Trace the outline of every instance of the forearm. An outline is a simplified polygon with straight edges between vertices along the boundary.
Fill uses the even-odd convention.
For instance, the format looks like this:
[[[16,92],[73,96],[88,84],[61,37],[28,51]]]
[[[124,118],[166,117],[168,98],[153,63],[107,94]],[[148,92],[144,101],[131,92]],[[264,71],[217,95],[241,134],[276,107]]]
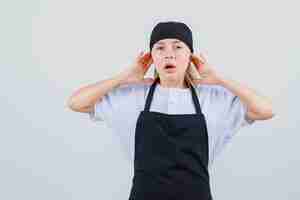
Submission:
[[[111,78],[103,80],[101,80],[97,82],[80,88],[73,93],[69,98],[67,104],[68,102],[68,107],[76,111],[80,111],[85,108],[93,106],[96,102],[96,101],[100,99],[110,91],[117,87],[118,87],[123,83],[123,79],[121,75],[118,75]]]
[[[228,89],[234,94],[240,97],[241,101],[247,106],[250,111],[256,114],[266,116],[274,116],[274,112],[272,106],[271,100],[269,98],[259,95],[258,95],[256,91],[248,87],[244,84],[237,82],[237,81],[225,78],[221,78],[220,81],[220,85]]]

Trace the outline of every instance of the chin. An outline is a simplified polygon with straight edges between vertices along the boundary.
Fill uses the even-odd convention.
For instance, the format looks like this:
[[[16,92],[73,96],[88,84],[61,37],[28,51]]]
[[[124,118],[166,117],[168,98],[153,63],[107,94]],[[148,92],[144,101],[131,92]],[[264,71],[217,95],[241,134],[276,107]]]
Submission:
[[[178,77],[175,73],[173,74],[166,74],[165,77],[166,79],[171,80],[177,80],[178,78]]]

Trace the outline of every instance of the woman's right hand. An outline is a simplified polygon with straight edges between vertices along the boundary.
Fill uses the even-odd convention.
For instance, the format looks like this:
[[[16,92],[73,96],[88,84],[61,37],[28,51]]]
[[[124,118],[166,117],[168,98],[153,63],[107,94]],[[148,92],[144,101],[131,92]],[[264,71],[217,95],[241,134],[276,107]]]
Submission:
[[[132,65],[123,71],[119,74],[119,78],[121,79],[121,83],[123,84],[132,83],[153,83],[154,79],[152,78],[144,78],[144,76],[150,67],[153,62],[153,60],[150,52],[144,53],[144,51],[140,52],[134,61]]]

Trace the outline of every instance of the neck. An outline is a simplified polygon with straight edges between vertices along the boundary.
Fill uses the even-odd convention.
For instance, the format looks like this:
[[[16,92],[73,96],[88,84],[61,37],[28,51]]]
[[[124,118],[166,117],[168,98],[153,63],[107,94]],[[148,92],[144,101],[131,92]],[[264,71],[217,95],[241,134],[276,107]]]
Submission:
[[[184,79],[176,80],[171,80],[161,79],[160,77],[159,83],[161,87],[170,88],[180,88],[185,89],[183,88],[188,88],[188,87]]]

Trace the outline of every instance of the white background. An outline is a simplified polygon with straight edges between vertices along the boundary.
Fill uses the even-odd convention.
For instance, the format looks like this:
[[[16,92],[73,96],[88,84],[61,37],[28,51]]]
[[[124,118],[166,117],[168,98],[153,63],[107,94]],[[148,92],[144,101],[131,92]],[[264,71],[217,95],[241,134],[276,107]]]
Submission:
[[[219,73],[248,85],[261,94],[272,97],[277,114],[272,120],[258,122],[241,130],[215,163],[211,176],[213,196],[216,200],[233,199],[253,200],[251,199],[300,200],[299,179],[300,160],[299,156],[300,126],[299,107],[300,97],[298,88],[300,83],[299,6],[295,1],[164,1],[108,1],[48,0],[6,1],[0,0],[0,65],[1,69],[0,100],[1,110],[0,143],[0,199],[10,200],[14,199],[47,200],[117,199],[124,200],[128,198],[133,170],[133,166],[125,157],[118,140],[103,123],[93,123],[86,114],[73,112],[66,107],[66,101],[73,91],[80,87],[113,76],[129,65],[141,50],[148,50],[150,32],[157,22],[167,20],[179,20],[189,25],[193,32],[195,52],[202,52]]]

